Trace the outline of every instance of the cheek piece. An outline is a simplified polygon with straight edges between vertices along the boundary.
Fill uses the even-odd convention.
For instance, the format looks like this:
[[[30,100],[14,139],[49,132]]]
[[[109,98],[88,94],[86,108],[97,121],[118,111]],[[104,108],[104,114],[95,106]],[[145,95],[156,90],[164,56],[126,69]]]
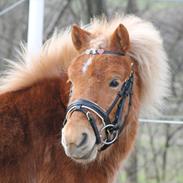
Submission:
[[[123,130],[126,123],[126,120],[128,116],[132,102],[132,93],[134,78],[134,73],[133,62],[131,65],[131,70],[130,74],[128,78],[122,85],[120,90],[117,94],[116,96],[107,110],[105,110],[97,104],[91,101],[83,99],[79,99],[74,101],[67,107],[67,111],[63,126],[67,123],[68,116],[71,116],[75,111],[83,113],[86,117],[92,128],[96,137],[96,144],[100,146],[99,150],[101,151],[104,150],[114,143],[118,138],[120,134]],[[117,52],[99,49],[98,50],[92,49],[85,51],[85,54],[90,54],[94,55],[101,54],[111,54],[117,56],[123,56],[126,54],[123,52]],[[92,114],[92,112],[94,113],[101,119],[103,126],[100,130],[97,128],[96,121]],[[114,119],[112,121],[109,117],[111,113],[116,106],[117,106],[115,113]],[[125,114],[124,113],[124,107],[126,102],[128,102],[127,110]]]

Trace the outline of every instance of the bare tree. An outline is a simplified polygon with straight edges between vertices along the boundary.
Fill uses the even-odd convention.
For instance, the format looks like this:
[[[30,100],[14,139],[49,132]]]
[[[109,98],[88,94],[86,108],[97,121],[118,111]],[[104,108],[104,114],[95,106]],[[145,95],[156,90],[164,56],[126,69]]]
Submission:
[[[137,176],[138,171],[137,166],[138,168],[138,163],[137,148],[139,146],[136,146],[136,147],[131,154],[129,158],[128,164],[127,165],[125,169],[126,173],[128,178],[127,183],[138,183],[138,174]]]
[[[44,41],[48,39],[53,33],[55,28],[58,24],[61,18],[65,12],[66,10],[69,6],[72,0],[67,0],[64,6],[63,7],[61,2],[61,5],[60,3],[61,9],[60,11],[55,13],[55,15],[47,28],[45,34]]]

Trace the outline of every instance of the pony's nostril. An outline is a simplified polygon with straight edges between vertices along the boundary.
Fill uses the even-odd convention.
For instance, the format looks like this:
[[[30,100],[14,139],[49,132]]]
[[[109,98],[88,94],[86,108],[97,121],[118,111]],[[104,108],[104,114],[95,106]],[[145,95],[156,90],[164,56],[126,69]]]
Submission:
[[[79,147],[80,147],[84,145],[84,143],[85,145],[88,139],[88,137],[87,133],[82,133],[82,138],[81,142],[76,146]]]

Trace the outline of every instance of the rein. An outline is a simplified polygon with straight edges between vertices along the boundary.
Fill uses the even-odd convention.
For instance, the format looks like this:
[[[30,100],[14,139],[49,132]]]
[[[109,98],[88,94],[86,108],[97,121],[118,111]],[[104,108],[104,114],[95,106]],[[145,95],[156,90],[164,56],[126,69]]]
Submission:
[[[123,130],[130,110],[132,99],[132,93],[134,77],[134,73],[133,64],[131,64],[131,70],[130,74],[128,78],[122,85],[120,90],[117,94],[111,105],[110,105],[106,111],[101,107],[97,104],[91,101],[83,99],[78,99],[73,102],[67,107],[67,111],[65,119],[63,125],[65,125],[67,121],[68,116],[73,114],[73,112],[77,112],[75,111],[81,112],[85,115],[93,130],[96,137],[96,143],[97,145],[101,145],[100,151],[104,150],[116,141],[120,134]],[[90,49],[85,51],[85,54],[94,55],[110,54],[112,55],[123,56],[126,54],[123,52],[117,52],[100,49],[96,50],[97,49]],[[103,126],[100,130],[97,128],[96,121],[91,112],[95,113],[101,120],[103,124]],[[116,106],[118,107],[117,108],[115,112],[115,116],[113,120],[111,120],[109,116],[115,107]],[[125,103],[127,103],[126,102],[128,98],[128,106],[127,111],[125,115],[123,115]],[[103,134],[105,134],[105,138],[103,138]]]

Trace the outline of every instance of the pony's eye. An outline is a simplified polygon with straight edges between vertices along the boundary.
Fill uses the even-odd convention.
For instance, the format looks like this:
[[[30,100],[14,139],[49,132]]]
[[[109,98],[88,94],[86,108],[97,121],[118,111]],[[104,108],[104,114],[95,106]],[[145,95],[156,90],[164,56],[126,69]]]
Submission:
[[[120,83],[119,82],[117,79],[113,79],[109,84],[109,86],[114,88],[119,86]]]

